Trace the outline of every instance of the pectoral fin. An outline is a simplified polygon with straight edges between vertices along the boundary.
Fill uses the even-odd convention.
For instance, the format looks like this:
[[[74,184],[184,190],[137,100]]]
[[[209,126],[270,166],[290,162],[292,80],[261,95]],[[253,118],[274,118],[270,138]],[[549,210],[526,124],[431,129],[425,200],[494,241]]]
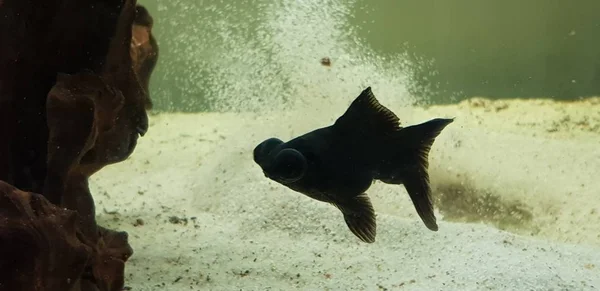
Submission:
[[[374,210],[370,200],[366,193],[364,193],[342,203],[334,203],[335,206],[342,211],[345,221],[351,232],[357,236],[358,238],[367,243],[372,243],[375,241],[376,233],[376,220]]]

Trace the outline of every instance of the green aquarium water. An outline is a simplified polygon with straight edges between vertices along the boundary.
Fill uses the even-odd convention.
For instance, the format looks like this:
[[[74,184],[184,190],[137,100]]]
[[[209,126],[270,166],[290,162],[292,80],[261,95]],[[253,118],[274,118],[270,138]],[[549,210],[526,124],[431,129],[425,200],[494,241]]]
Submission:
[[[264,101],[280,103],[301,97],[294,93],[296,87],[325,81],[319,74],[298,78],[294,76],[299,68],[317,64],[322,57],[330,57],[333,67],[349,66],[346,70],[363,70],[357,77],[336,83],[360,86],[356,81],[365,81],[373,75],[366,67],[385,72],[383,78],[397,81],[399,95],[404,90],[421,102],[443,104],[475,96],[495,98],[530,98],[545,97],[567,101],[600,93],[600,25],[597,14],[600,9],[600,1],[582,0],[574,2],[556,0],[502,1],[452,0],[393,1],[389,0],[322,1],[316,8],[304,2],[263,0],[243,1],[160,1],[146,0],[140,2],[149,8],[157,23],[154,31],[161,49],[161,60],[154,74],[151,85],[156,109],[163,111],[202,111],[220,109],[249,109],[230,99],[245,99],[244,103],[259,104]],[[294,5],[304,7],[305,11],[295,10]]]

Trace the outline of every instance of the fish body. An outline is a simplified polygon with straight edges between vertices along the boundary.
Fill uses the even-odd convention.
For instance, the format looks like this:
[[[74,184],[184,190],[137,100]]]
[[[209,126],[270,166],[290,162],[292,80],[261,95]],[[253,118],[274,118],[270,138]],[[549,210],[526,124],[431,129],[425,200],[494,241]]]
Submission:
[[[428,173],[428,153],[435,139],[448,124],[452,123],[453,119],[437,118],[415,126],[401,127],[397,116],[379,103],[368,87],[355,99],[345,113],[332,125],[314,130],[285,142],[275,138],[267,139],[254,148],[254,160],[261,168],[267,177],[295,191],[317,200],[333,204],[342,212],[347,226],[362,241],[370,243],[375,242],[376,224],[374,209],[366,192],[376,179],[388,184],[404,185],[421,219],[429,230],[437,231],[438,227],[433,211]]]

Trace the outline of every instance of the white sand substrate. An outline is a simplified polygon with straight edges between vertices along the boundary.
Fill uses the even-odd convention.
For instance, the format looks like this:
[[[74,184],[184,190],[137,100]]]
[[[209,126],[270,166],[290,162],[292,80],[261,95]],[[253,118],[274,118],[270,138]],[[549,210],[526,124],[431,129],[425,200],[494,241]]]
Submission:
[[[482,205],[480,209],[470,209],[463,195],[453,199],[439,200],[440,190],[435,191],[440,231],[431,233],[420,221],[403,187],[376,183],[368,190],[377,214],[378,230],[376,243],[363,244],[348,230],[339,211],[330,205],[313,200],[266,179],[252,160],[252,148],[264,139],[275,136],[285,140],[315,128],[328,125],[344,111],[314,114],[303,112],[249,114],[217,113],[152,115],[149,131],[128,161],[105,168],[92,178],[91,185],[96,200],[99,223],[128,232],[135,252],[126,267],[126,285],[132,290],[548,290],[600,290],[600,103],[597,98],[568,104],[545,100],[513,100],[492,102],[484,99],[474,99],[451,106],[437,106],[426,109],[393,109],[405,125],[418,123],[434,117],[456,117],[456,121],[445,129],[434,144],[430,156],[431,183],[435,190],[446,186],[464,187]],[[528,217],[527,221],[501,225],[500,220],[510,220],[513,203]],[[480,215],[483,219],[469,223],[461,222],[461,213],[472,220]],[[484,191],[497,198],[477,198]]]

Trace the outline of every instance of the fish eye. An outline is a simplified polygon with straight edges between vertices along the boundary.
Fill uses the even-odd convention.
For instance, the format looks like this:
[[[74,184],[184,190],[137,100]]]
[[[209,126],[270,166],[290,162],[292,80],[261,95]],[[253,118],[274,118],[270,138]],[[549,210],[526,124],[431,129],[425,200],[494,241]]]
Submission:
[[[304,175],[307,169],[307,162],[305,157],[298,151],[294,149],[285,149],[280,152],[276,155],[274,162],[273,173],[283,182],[288,183],[292,183],[297,181],[301,179]]]
[[[274,148],[283,143],[284,142],[279,139],[275,138],[269,138],[261,143],[257,146],[255,148],[253,152],[253,157],[255,162],[259,164],[263,164],[262,163],[268,155]]]

